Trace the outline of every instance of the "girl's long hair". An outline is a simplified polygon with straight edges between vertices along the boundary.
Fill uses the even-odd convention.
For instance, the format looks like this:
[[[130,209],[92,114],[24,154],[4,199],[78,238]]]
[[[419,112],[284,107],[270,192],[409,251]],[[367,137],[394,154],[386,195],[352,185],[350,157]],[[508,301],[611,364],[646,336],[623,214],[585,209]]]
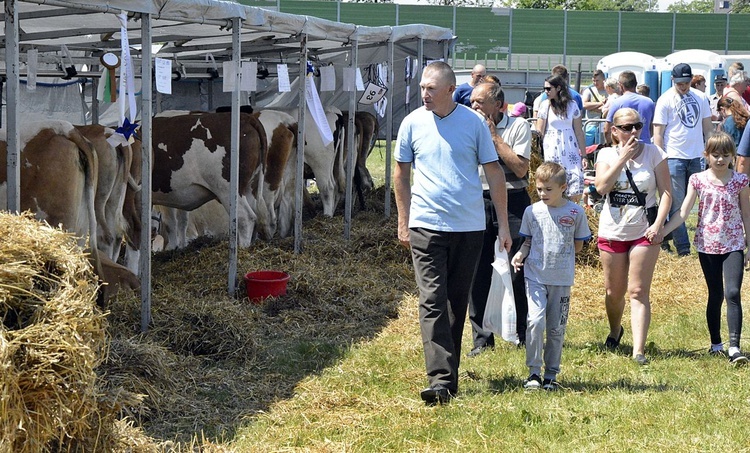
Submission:
[[[553,75],[545,79],[546,82],[559,90],[555,99],[548,98],[551,108],[558,117],[562,118],[566,118],[568,105],[572,100],[567,81],[561,75]]]
[[[725,108],[731,111],[734,121],[736,125],[739,129],[743,129],[746,127],[747,123],[750,118],[750,112],[742,106],[740,102],[735,102],[732,98],[726,97],[722,97],[717,104],[717,108]]]

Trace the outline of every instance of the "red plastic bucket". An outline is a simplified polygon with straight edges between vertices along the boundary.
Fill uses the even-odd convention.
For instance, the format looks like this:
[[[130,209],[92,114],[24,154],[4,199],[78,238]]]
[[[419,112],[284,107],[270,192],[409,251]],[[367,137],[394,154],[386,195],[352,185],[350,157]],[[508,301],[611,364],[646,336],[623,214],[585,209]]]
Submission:
[[[268,297],[275,297],[285,295],[287,291],[287,283],[290,277],[286,272],[278,271],[267,271],[260,271],[250,272],[245,275],[246,288],[248,297],[251,301],[257,303]]]

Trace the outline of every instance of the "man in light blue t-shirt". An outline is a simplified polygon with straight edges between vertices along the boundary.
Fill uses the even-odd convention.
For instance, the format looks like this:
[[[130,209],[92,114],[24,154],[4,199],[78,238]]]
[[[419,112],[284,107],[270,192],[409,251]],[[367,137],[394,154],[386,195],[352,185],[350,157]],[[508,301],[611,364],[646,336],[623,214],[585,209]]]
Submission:
[[[445,62],[433,62],[424,69],[420,85],[424,105],[407,116],[400,125],[394,157],[397,163],[394,173],[394,186],[398,216],[398,238],[402,245],[410,247],[419,293],[419,317],[429,387],[422,390],[420,395],[427,405],[446,404],[457,393],[462,334],[467,311],[470,288],[481,248],[485,221],[483,198],[478,166],[483,165],[493,204],[498,214],[498,240],[508,250],[511,244],[507,215],[506,183],[488,127],[481,114],[453,101],[452,94],[455,89],[455,74]]]

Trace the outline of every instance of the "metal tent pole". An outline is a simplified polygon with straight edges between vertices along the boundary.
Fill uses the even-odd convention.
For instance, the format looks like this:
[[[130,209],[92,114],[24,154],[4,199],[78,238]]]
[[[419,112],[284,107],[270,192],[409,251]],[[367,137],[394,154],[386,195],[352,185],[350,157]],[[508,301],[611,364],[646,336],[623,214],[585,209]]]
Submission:
[[[237,209],[239,193],[239,187],[240,109],[240,72],[241,44],[240,38],[241,24],[239,18],[232,18],[232,58],[235,84],[233,88],[231,106],[230,182],[229,205],[230,209],[229,218],[229,260],[228,283],[228,293],[230,297],[236,296],[237,278],[237,254],[238,244],[237,221]]]
[[[355,139],[356,93],[357,95],[356,86],[349,94],[349,109],[347,129],[348,132],[346,136],[347,140],[346,149],[347,156],[346,163],[346,173],[345,178],[346,182],[345,193],[344,234],[344,239],[349,240],[351,234],[352,200],[353,166],[357,157],[354,151]],[[350,66],[356,71],[358,66],[358,40],[354,40],[351,50]]]
[[[7,80],[6,90],[7,110],[7,207],[10,212],[20,212],[20,168],[19,163],[20,151],[20,135],[17,109],[20,85],[19,76],[19,34],[17,0],[5,0],[5,45]]]
[[[387,103],[386,108],[386,157],[385,180],[385,186],[384,215],[387,219],[390,215],[391,205],[391,176],[392,154],[393,118],[393,96],[395,80],[394,61],[394,44],[392,35],[387,44],[388,84],[388,90],[386,94]]]
[[[142,82],[141,89],[142,93],[141,100],[141,170],[142,178],[140,195],[141,199],[141,210],[140,215],[142,227],[142,232],[140,240],[139,273],[141,284],[141,331],[146,332],[151,320],[151,238],[150,231],[152,196],[151,188],[152,148],[152,79],[151,75],[152,65],[151,43],[152,39],[151,18],[150,14],[142,14],[141,19],[142,51],[141,58],[141,74]]]
[[[295,195],[294,252],[298,255],[301,251],[303,190],[305,182],[303,178],[304,162],[304,147],[306,108],[305,96],[307,80],[306,74],[307,56],[307,34],[300,34],[299,89],[298,127],[297,138],[297,152],[295,188]]]

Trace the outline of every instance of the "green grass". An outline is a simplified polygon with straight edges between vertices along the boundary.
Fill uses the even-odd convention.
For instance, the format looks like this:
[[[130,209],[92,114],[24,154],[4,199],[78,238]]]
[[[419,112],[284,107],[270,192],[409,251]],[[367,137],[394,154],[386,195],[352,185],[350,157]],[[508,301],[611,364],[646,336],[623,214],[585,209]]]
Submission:
[[[624,317],[626,333],[622,345],[615,353],[601,348],[608,331],[602,300],[601,271],[578,268],[559,379],[563,387],[558,393],[523,391],[522,382],[527,375],[524,351],[506,343],[473,359],[465,358],[471,343],[469,324],[465,327],[458,397],[445,407],[426,407],[419,398],[419,390],[427,384],[416,310],[416,289],[400,293],[399,312],[376,336],[353,344],[347,349],[311,341],[287,346],[290,355],[273,364],[281,375],[292,367],[308,373],[298,381],[292,396],[269,405],[263,413],[243,421],[230,445],[237,451],[319,451],[330,452],[413,451],[417,452],[588,451],[750,451],[747,416],[750,399],[750,367],[732,368],[727,360],[707,356],[709,340],[705,320],[705,287],[696,257],[678,258],[661,254],[652,293],[653,314],[647,351],[652,363],[642,367],[631,361],[629,308]],[[385,151],[376,147],[368,163],[377,187],[383,184]],[[748,300],[747,284],[743,290],[744,300]],[[726,321],[721,322],[726,340]],[[326,363],[322,369],[314,363]]]

